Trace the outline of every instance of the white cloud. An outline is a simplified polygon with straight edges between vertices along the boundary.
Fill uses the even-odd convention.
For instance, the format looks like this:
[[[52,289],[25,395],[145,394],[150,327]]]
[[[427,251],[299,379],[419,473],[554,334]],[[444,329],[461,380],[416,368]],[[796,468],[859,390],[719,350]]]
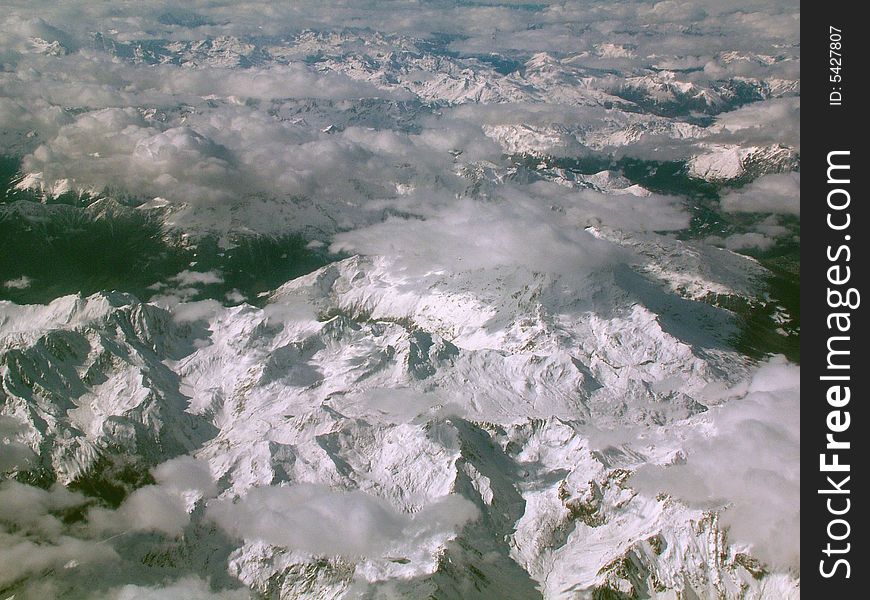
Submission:
[[[30,447],[22,443],[16,439],[19,433],[23,433],[27,430],[18,419],[4,415],[0,415],[0,472],[4,473],[14,470],[23,470],[35,463],[37,457]]]
[[[83,496],[57,485],[47,490],[8,480],[0,483],[0,586],[4,587],[23,578],[51,569],[61,570],[72,564],[115,560],[117,556],[112,547],[89,540],[72,537],[67,526],[54,513],[84,505],[89,501]]]
[[[729,192],[721,198],[722,209],[728,212],[770,213],[800,215],[800,173],[788,173],[764,175],[742,188]]]
[[[35,541],[18,536],[0,532],[0,585],[7,586],[25,577],[42,573],[48,570],[62,570],[82,563],[109,561],[117,559],[117,554],[110,546],[67,536],[62,536],[50,541]]]
[[[88,500],[80,494],[68,491],[64,486],[57,485],[47,490],[24,484],[11,480],[0,482],[0,522],[14,524],[19,528],[50,536],[58,535],[62,530],[62,525],[60,521],[49,513],[82,505]]]
[[[12,289],[26,289],[31,286],[32,280],[30,277],[24,276],[14,279],[5,281],[3,284],[5,288]]]
[[[101,534],[120,533],[131,531],[157,532],[170,536],[180,536],[190,520],[184,501],[179,495],[171,493],[158,486],[146,486],[136,490],[127,497],[117,510],[94,508],[89,511],[88,516],[93,531]]]
[[[628,255],[585,231],[584,227],[605,225],[617,229],[641,231],[677,229],[688,225],[688,216],[674,199],[661,196],[637,196],[630,194],[604,194],[590,190],[573,191],[557,185],[541,183],[522,188],[505,188],[498,199],[483,201],[468,199],[453,200],[436,197],[425,198],[406,209],[416,215],[410,218],[392,217],[379,224],[337,235],[331,250],[400,257],[400,265],[416,273],[446,269],[456,271],[519,265],[536,271],[577,274],[612,263],[618,257],[625,261]]]
[[[368,83],[356,81],[346,76],[333,73],[316,73],[298,64],[290,64],[261,69],[251,69],[240,71],[235,69],[219,68],[204,70],[194,70],[172,67],[164,67],[157,70],[152,81],[156,90],[170,95],[212,96],[264,100],[296,98],[314,98],[336,100],[380,97],[397,98],[407,97],[407,94],[385,92]]]
[[[0,472],[4,473],[14,470],[24,470],[36,462],[37,456],[29,447],[19,442],[11,441],[7,442],[0,442]]]
[[[425,106],[428,97],[413,82],[437,74],[451,77],[459,91],[479,84],[462,78],[473,69],[517,102],[499,102],[508,122],[527,123],[531,113],[544,111],[540,126],[569,125],[583,129],[614,117],[600,107],[601,95],[587,73],[588,68],[619,68],[625,76],[646,72],[649,65],[716,71],[722,76],[798,77],[799,55],[787,45],[799,41],[797,13],[789,2],[722,4],[697,1],[630,4],[563,3],[535,8],[504,3],[497,6],[439,4],[433,6],[399,3],[357,5],[302,3],[280,9],[266,4],[233,5],[204,3],[182,13],[148,1],[117,12],[99,4],[76,9],[51,3],[13,2],[0,28],[6,37],[0,48],[6,68],[0,79],[8,98],[0,99],[1,134],[11,147],[26,148],[25,169],[40,173],[45,186],[68,179],[77,187],[122,191],[143,198],[167,197],[175,206],[206,204],[216,222],[230,215],[252,229],[279,225],[228,204],[257,195],[312,198],[318,207],[282,214],[274,204],[269,214],[285,228],[315,219],[315,212],[326,212],[344,230],[368,216],[358,208],[370,198],[385,198],[398,186],[457,191],[451,176],[448,150],[463,149],[463,160],[499,159],[498,148],[479,130],[486,111],[470,116]],[[531,84],[498,73],[484,62],[459,58],[424,58],[395,73],[388,55],[397,48],[410,50],[403,60],[429,46],[434,31],[446,36],[452,49],[486,55],[501,49],[520,64],[544,50],[563,60],[560,67],[570,78],[543,71],[535,84],[545,86],[528,96]],[[725,137],[753,122],[754,135],[795,144],[795,99],[777,99],[749,106],[719,120],[718,134]],[[390,118],[360,104],[360,98],[408,101],[415,133],[400,132]],[[67,54],[47,57],[35,51],[31,37],[62,45]],[[94,48],[94,31],[121,55],[116,59]],[[675,76],[701,85],[709,75],[694,70]],[[573,153],[580,147],[570,134],[560,138]],[[424,95],[422,105],[414,104],[413,88]],[[379,37],[365,33],[366,28],[390,32]],[[321,130],[338,125],[329,136]],[[202,212],[187,217],[206,220]],[[366,60],[349,59],[364,52]],[[689,22],[693,35],[684,35]]]
[[[173,320],[179,323],[191,322],[213,318],[222,308],[221,303],[216,300],[210,299],[193,302],[182,302],[180,297],[160,296],[152,299],[152,302],[169,305],[172,309]]]
[[[609,262],[612,248],[583,230],[580,224],[571,224],[564,213],[550,210],[548,206],[527,198],[485,203],[469,200],[461,200],[423,218],[409,218],[392,217],[377,225],[338,235],[331,250],[399,257],[399,265],[417,274],[440,270],[462,271],[508,265],[519,265],[545,272],[569,272],[597,267]]]
[[[248,589],[212,590],[208,582],[194,576],[188,576],[165,585],[147,586],[130,584],[91,596],[91,600],[176,600],[180,599],[189,600],[246,600],[252,597]]]
[[[171,278],[173,280],[184,286],[218,284],[224,281],[220,272],[216,270],[202,272],[187,270],[183,270]]]
[[[706,241],[713,244],[723,246],[729,250],[736,251],[751,249],[767,250],[775,245],[776,241],[775,239],[759,232],[746,232],[748,233],[733,234],[724,238],[717,236],[710,236]]]
[[[234,304],[239,304],[244,302],[247,300],[246,296],[236,289],[233,289],[225,294],[225,298],[229,303]]]
[[[776,238],[783,236],[789,233],[789,229],[781,224],[780,219],[777,215],[772,214],[752,226],[754,230],[767,236]]]
[[[116,510],[92,506],[86,513],[86,521],[66,523],[60,517],[63,512],[85,508],[96,501],[57,484],[47,490],[10,480],[0,482],[0,587],[24,580],[24,597],[44,597],[57,593],[51,583],[34,577],[50,569],[57,571],[57,577],[74,576],[79,565],[119,560],[119,556],[112,544],[112,535],[129,532],[155,532],[174,537],[180,535],[189,521],[189,512],[197,500],[214,496],[217,490],[208,465],[189,456],[182,456],[158,465],[152,472],[157,484],[136,489]],[[220,592],[213,596],[206,583],[194,578],[180,580],[166,587],[140,588],[131,585],[113,591],[100,598],[172,598],[176,597],[207,598],[248,598],[247,594],[237,590]],[[4,418],[0,423],[0,436],[18,430]]]
[[[217,488],[210,469],[207,463],[185,455],[165,462],[155,467],[152,471],[153,476],[158,485],[172,493],[181,494],[193,491],[205,497],[211,497],[217,493]]]
[[[718,116],[714,128],[721,130],[720,139],[727,141],[738,141],[743,145],[780,143],[800,150],[800,97],[785,97],[756,102]]]
[[[161,131],[147,122],[138,111],[131,109],[108,108],[81,114],[74,122],[61,127],[53,138],[38,147],[24,159],[23,166],[27,171],[40,173],[47,186],[59,180],[68,179],[80,187],[100,191],[105,189],[136,190],[137,194],[175,198],[226,200],[244,189],[232,154],[225,148],[189,127],[174,127]]]
[[[336,492],[325,486],[312,484],[298,484],[291,486],[283,486],[252,488],[245,496],[235,501],[229,498],[209,502],[207,516],[232,535],[247,540],[262,540],[268,543],[318,554],[354,556],[379,556],[402,542],[420,542],[430,536],[454,533],[466,523],[477,518],[478,510],[470,501],[458,496],[447,496],[432,503],[413,515],[400,513],[383,500],[360,491]]]
[[[184,270],[168,279],[175,285],[165,284],[161,282],[151,286],[150,289],[161,292],[151,297],[151,302],[164,306],[175,308],[173,318],[178,322],[184,322],[198,320],[213,313],[221,305],[215,300],[191,301],[202,292],[202,286],[223,283],[224,279],[220,271],[214,270],[202,272],[198,271]]]
[[[208,465],[188,456],[183,456],[163,463],[151,470],[157,484],[141,487],[130,494],[116,510],[94,508],[87,512],[91,530],[100,534],[134,531],[152,531],[175,537],[181,535],[190,520],[189,513],[198,500],[213,496],[217,490]]]
[[[749,545],[757,557],[778,568],[799,568],[800,544],[800,368],[776,357],[761,366],[737,396],[710,411],[703,419],[710,423],[710,429],[694,429],[683,446],[687,456],[684,463],[664,467],[650,466],[641,468],[630,480],[634,487],[650,493],[667,492],[693,505],[707,508],[725,505],[721,521],[729,528],[731,541]]]

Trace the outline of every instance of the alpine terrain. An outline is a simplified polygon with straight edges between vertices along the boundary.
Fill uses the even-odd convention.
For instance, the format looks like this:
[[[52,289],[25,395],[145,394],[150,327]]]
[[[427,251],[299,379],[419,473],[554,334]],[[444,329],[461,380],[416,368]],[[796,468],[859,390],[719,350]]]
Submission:
[[[789,1],[345,2],[73,2],[11,1],[0,22],[0,599],[395,599],[783,600],[799,598],[799,312],[800,52],[798,3]]]

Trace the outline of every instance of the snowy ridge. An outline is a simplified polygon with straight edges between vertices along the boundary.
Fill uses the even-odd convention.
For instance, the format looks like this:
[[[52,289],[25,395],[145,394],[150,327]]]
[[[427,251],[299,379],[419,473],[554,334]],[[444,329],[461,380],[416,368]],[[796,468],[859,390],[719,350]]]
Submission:
[[[767,147],[743,147],[722,145],[709,148],[707,152],[698,154],[688,163],[688,170],[691,175],[698,178],[712,181],[733,180],[745,177],[753,178],[767,174],[785,172],[796,170],[799,165],[799,157],[794,150],[778,145]]]
[[[228,571],[254,589],[282,596],[354,597],[385,586],[412,598],[426,594],[487,598],[582,597],[601,589],[666,598],[691,590],[699,596],[794,598],[794,581],[786,576],[760,576],[764,568],[740,547],[731,545],[714,512],[697,511],[667,497],[650,497],[633,490],[627,478],[640,465],[672,462],[680,453],[679,434],[666,446],[594,448],[585,432],[624,426],[687,427],[706,410],[706,388],[739,380],[739,355],[716,348],[715,338],[689,345],[665,330],[656,315],[632,299],[634,279],[600,273],[566,304],[558,279],[510,269],[402,280],[388,258],[351,257],[283,285],[262,309],[245,305],[225,309],[209,302],[178,305],[169,311],[120,295],[62,298],[44,307],[8,307],[3,325],[3,414],[26,424],[18,440],[32,448],[45,472],[65,482],[92,472],[107,449],[154,463],[197,448],[226,499],[283,483],[327,485],[334,490],[361,490],[402,514],[419,513],[415,527],[424,527],[427,511],[459,497],[475,508],[468,522],[428,531],[408,541],[390,540],[376,555],[327,559],[252,539],[230,551]]]
[[[160,308],[137,303],[133,297],[121,295],[98,295],[86,298],[64,297],[45,307],[14,307],[4,321],[1,345],[4,349],[0,371],[3,383],[4,414],[32,424],[23,439],[40,458],[38,469],[43,475],[67,484],[85,474],[101,456],[116,454],[153,464],[169,457],[190,452],[210,436],[210,425],[187,412],[187,400],[179,394],[177,377],[160,362],[180,350],[176,345],[180,335],[172,330],[170,317]]]

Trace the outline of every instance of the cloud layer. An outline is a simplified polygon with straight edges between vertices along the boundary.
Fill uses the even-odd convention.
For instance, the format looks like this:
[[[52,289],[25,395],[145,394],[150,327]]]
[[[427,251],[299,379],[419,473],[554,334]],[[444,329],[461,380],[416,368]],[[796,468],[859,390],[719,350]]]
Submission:
[[[236,229],[273,233],[300,230],[321,236],[374,223],[436,195],[465,196],[478,184],[469,174],[493,167],[496,182],[507,177],[503,154],[529,148],[576,157],[593,149],[660,160],[692,158],[715,144],[783,144],[799,149],[799,99],[793,86],[799,79],[799,18],[789,1],[718,3],[697,0],[690,2],[626,3],[562,3],[531,8],[512,4],[301,3],[288,6],[202,2],[183,10],[150,1],[116,11],[93,4],[13,3],[2,21],[0,135],[8,150],[23,157],[26,184],[50,190],[84,189],[147,201],[168,202],[169,222],[183,229]],[[708,128],[692,123],[693,109],[721,113]],[[658,214],[647,206],[634,210],[640,222]],[[667,106],[689,106],[674,120]]]
[[[377,557],[402,544],[420,545],[429,537],[455,534],[466,523],[478,518],[478,510],[471,502],[459,496],[451,495],[434,502],[413,515],[400,513],[379,498],[360,491],[336,492],[325,486],[313,484],[297,484],[292,486],[257,487],[250,490],[240,500],[223,499],[209,503],[208,516],[233,536],[249,540],[261,540],[271,544],[317,554]]]
[[[746,386],[731,392],[738,394],[719,407],[713,408],[705,419],[710,426],[692,431],[684,444],[686,460],[675,465],[644,467],[631,478],[632,485],[651,493],[664,491],[693,505],[704,508],[724,506],[723,523],[729,528],[731,541],[750,545],[754,554],[774,567],[799,569],[800,545],[800,369],[779,359],[772,359],[760,367]]]
[[[731,192],[722,197],[721,202],[723,210],[730,212],[749,212],[800,215],[800,173],[794,173],[765,175],[754,181],[745,187]]]

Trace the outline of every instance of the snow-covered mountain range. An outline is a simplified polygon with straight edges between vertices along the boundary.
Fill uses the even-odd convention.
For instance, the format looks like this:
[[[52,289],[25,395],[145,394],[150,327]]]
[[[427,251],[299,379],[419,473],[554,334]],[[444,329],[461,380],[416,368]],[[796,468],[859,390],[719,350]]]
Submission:
[[[182,11],[151,2],[113,7],[16,3],[0,23],[0,184],[0,598],[353,598],[670,600],[799,598],[799,372],[796,250],[799,246],[799,14],[787,1],[731,6],[694,1],[686,3],[459,3],[299,6],[198,3]]]
[[[350,537],[361,526],[360,555],[322,563],[304,532],[291,531],[263,540],[231,521],[247,542],[230,552],[227,567],[233,575],[260,592],[333,598],[388,584],[405,595],[525,597],[536,589],[550,598],[592,589],[634,594],[690,589],[701,596],[754,594],[774,598],[796,593],[791,577],[768,574],[750,551],[730,542],[715,510],[692,508],[667,495],[633,491],[630,474],[640,467],[681,462],[686,432],[713,427],[707,413],[744,380],[752,377],[753,366],[718,339],[728,327],[729,316],[704,304],[673,298],[670,290],[627,273],[599,273],[566,295],[566,282],[516,268],[403,282],[389,260],[350,257],[276,289],[262,309],[246,305],[228,308],[206,301],[162,309],[119,293],[63,297],[45,306],[3,307],[3,414],[19,423],[18,442],[34,452],[31,474],[48,483],[108,486],[121,467],[140,473],[167,459],[193,453],[219,486],[217,521],[260,517],[257,508],[225,503],[254,490],[274,490],[270,509],[309,510],[340,531],[342,515],[319,514],[320,503],[336,502],[351,490],[365,491],[374,507],[353,506],[361,518],[378,521],[381,512],[415,515],[394,537],[371,543],[365,524],[350,523]],[[693,308],[668,322],[637,301],[645,293]],[[195,509],[198,490],[182,488],[193,512],[189,529],[211,516]],[[281,497],[302,483],[313,485],[310,498]],[[458,508],[457,523],[449,511],[415,527],[443,505]],[[154,529],[154,522],[122,524],[126,531]],[[628,430],[635,432],[621,441],[596,440]],[[323,549],[343,551],[341,536]],[[667,267],[688,270],[691,260]],[[170,543],[161,552],[181,552]]]

